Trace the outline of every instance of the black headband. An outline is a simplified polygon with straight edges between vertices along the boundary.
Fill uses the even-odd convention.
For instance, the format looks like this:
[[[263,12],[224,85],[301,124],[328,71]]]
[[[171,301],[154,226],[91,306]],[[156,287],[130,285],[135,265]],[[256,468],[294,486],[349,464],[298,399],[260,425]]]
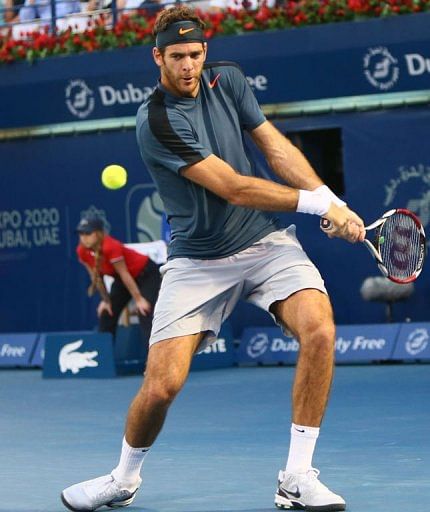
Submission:
[[[203,42],[205,41],[202,30],[194,21],[179,21],[168,26],[166,30],[159,32],[156,36],[156,47],[160,49],[173,44],[177,44],[193,42]]]

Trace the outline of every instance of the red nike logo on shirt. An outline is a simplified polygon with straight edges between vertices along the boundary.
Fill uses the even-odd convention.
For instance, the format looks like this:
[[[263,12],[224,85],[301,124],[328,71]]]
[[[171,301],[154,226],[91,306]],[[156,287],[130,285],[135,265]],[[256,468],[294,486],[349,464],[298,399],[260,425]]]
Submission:
[[[221,75],[219,74],[221,73],[218,73],[213,80],[214,81],[209,82],[209,84],[208,84],[211,89],[216,85]]]

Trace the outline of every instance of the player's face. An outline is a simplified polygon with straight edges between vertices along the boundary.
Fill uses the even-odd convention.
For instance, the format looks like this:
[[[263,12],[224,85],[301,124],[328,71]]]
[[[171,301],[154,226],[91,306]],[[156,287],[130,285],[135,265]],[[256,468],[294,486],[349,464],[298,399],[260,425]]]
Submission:
[[[153,53],[155,61],[160,68],[161,74],[161,82],[168,91],[178,96],[189,97],[196,97],[199,90],[199,83],[206,57],[206,43],[196,42],[170,45],[165,48],[164,55],[155,47]]]
[[[95,231],[91,233],[80,233],[79,236],[80,241],[81,245],[85,247],[87,249],[95,249],[99,241],[99,235],[97,231]]]

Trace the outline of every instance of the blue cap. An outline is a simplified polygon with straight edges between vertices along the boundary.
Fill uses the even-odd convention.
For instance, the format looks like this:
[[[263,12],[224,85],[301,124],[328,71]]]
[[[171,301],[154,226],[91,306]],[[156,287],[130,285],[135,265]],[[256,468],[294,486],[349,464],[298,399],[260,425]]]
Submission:
[[[89,214],[83,217],[82,217],[76,229],[77,233],[89,234],[95,231],[104,231],[104,223],[103,219],[98,216],[94,214]]]

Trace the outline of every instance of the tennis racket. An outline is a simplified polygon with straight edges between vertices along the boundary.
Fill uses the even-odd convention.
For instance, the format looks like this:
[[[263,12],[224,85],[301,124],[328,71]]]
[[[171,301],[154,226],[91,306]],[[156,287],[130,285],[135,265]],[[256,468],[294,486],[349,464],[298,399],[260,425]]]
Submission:
[[[422,270],[426,251],[425,233],[419,218],[413,213],[406,209],[393,209],[386,212],[377,220],[365,228],[368,235],[372,233],[373,242],[366,237],[363,241],[375,260],[382,274],[392,281],[401,284],[409,283],[417,279]],[[329,231],[332,223],[323,217],[320,224],[322,231]]]

